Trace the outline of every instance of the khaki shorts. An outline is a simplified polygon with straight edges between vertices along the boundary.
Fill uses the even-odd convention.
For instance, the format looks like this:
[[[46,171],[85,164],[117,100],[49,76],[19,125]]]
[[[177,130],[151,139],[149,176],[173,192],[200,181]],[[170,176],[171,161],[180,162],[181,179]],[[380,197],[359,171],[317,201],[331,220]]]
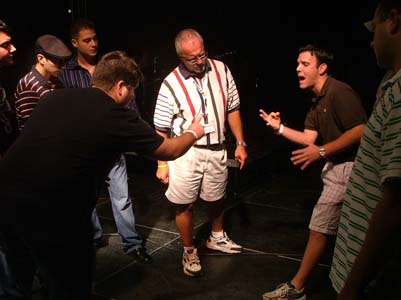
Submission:
[[[353,166],[353,162],[347,162],[340,164],[334,164],[328,161],[324,166],[321,173],[321,177],[323,184],[323,190],[313,210],[309,226],[309,229],[318,232],[325,234],[334,235],[337,233],[341,211],[342,204],[348,182]]]
[[[178,204],[187,204],[195,202],[199,195],[201,199],[212,202],[224,198],[227,182],[228,173],[227,166],[227,151],[224,149],[215,151],[207,149],[200,149],[191,147],[187,153],[173,161],[169,161],[169,185],[165,195],[170,202]]]

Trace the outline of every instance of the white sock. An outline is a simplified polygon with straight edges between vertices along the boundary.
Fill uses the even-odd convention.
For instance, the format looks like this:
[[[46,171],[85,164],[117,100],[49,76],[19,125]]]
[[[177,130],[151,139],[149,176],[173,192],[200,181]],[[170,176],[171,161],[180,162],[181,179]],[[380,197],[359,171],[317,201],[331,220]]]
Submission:
[[[216,232],[212,231],[211,233],[212,237],[217,238],[215,239],[220,239],[224,237],[224,231]]]

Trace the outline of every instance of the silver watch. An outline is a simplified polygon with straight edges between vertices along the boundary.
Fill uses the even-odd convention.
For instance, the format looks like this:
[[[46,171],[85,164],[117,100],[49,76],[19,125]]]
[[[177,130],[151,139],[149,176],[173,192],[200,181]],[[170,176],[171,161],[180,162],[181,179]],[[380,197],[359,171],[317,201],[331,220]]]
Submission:
[[[239,146],[247,147],[247,145],[245,141],[238,141],[237,140],[236,145]]]
[[[325,147],[321,146],[320,145],[319,152],[321,158],[325,158],[326,157],[326,153],[324,148]]]

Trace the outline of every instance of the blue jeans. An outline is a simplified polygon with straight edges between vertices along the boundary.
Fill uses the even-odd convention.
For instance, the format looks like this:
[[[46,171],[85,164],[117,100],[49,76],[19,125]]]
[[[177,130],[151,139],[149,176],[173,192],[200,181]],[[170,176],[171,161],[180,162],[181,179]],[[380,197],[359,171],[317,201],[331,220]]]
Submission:
[[[112,206],[113,213],[117,229],[122,239],[123,251],[127,254],[138,248],[142,247],[142,239],[138,234],[135,228],[135,216],[134,216],[131,198],[128,189],[128,180],[125,156],[122,154],[113,166],[108,175],[108,189]],[[92,222],[94,226],[95,233],[94,234],[94,240],[102,239],[102,228],[95,208],[92,214]]]

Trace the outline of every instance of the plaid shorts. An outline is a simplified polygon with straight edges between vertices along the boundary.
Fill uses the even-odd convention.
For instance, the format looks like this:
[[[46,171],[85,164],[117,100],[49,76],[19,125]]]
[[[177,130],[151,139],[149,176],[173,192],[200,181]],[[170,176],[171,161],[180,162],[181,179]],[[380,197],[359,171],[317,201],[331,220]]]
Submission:
[[[323,184],[323,189],[318,201],[314,207],[309,226],[309,229],[318,232],[325,234],[334,235],[336,234],[339,223],[343,198],[345,194],[347,185],[353,166],[353,162],[347,162],[339,164],[334,164],[328,161],[324,166],[321,173],[321,177]]]

